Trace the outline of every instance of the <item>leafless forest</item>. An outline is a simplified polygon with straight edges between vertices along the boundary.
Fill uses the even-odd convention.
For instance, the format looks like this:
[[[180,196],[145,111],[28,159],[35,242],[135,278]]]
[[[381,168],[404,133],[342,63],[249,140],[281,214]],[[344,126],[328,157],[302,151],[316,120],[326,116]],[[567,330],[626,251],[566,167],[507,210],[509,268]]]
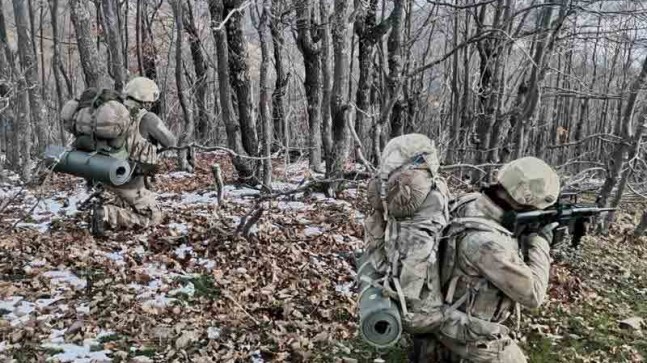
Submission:
[[[497,167],[517,157],[534,154],[558,169],[565,190],[579,192],[600,206],[615,207],[585,239],[581,252],[554,252],[548,301],[540,311],[524,311],[519,339],[532,362],[644,362],[647,346],[641,327],[646,311],[647,161],[643,137],[647,129],[647,1],[615,0],[0,0],[0,222],[0,360],[95,359],[99,361],[215,361],[368,361],[378,356],[390,362],[405,361],[406,345],[379,353],[362,343],[358,335],[351,254],[362,246],[362,222],[366,207],[364,185],[357,180],[378,163],[379,153],[391,137],[413,132],[429,135],[439,146],[443,174],[458,193],[490,180]],[[139,74],[157,81],[162,96],[153,109],[177,135],[180,147],[167,151],[156,188],[166,220],[151,231],[120,231],[103,240],[90,236],[80,205],[88,195],[79,179],[55,174],[49,184],[37,183],[40,157],[48,144],[69,145],[72,140],[59,119],[62,105],[88,87],[121,88]],[[213,195],[212,167],[216,164],[225,181]],[[326,195],[307,188],[315,177],[326,185]]]
[[[74,1],[4,0],[0,15],[0,53],[2,145],[7,155],[3,166],[28,178],[33,162],[48,143],[64,143],[69,139],[56,116],[63,102],[89,86],[121,88],[130,76],[144,75],[158,82],[164,96],[154,109],[180,136],[180,144],[225,145],[241,157],[235,158],[238,174],[247,177],[263,174],[263,170],[243,157],[285,152],[306,154],[313,170],[325,170],[331,178],[341,175],[345,161],[363,156],[372,161],[389,137],[415,131],[431,135],[441,148],[444,165],[479,182],[491,167],[523,155],[536,155],[599,190],[598,204],[616,206],[627,191],[640,197],[646,168],[641,143],[645,125],[642,89],[647,77],[647,60],[644,50],[644,3],[639,1],[418,1],[410,0],[312,1],[265,0],[181,1]]]

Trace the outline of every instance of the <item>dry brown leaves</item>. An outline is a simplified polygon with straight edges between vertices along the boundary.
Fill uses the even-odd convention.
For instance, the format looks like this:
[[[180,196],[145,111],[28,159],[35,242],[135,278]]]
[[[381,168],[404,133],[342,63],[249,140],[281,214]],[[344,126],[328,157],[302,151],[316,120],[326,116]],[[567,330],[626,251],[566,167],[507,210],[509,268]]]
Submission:
[[[53,357],[64,360],[69,347],[88,348],[77,355],[84,358],[146,361],[146,357],[156,360],[233,361],[243,360],[312,361],[314,352],[329,351],[336,342],[351,340],[356,334],[354,297],[352,291],[353,251],[361,247],[361,227],[355,203],[356,191],[348,191],[348,201],[326,199],[321,195],[296,195],[284,200],[263,202],[265,212],[247,240],[234,233],[241,217],[253,208],[253,200],[240,198],[231,188],[230,199],[218,207],[210,190],[211,177],[209,168],[198,168],[194,176],[164,176],[159,186],[161,204],[167,215],[164,224],[149,230],[116,232],[103,239],[93,238],[88,232],[84,214],[51,216],[55,220],[43,234],[26,228],[0,237],[0,306],[4,308],[0,322],[0,357],[21,356],[31,361]],[[53,186],[72,193],[80,186],[78,180],[56,176]],[[227,164],[219,154],[200,155],[200,165]],[[15,213],[28,207],[23,205],[6,212]],[[196,195],[205,200],[196,202]]]

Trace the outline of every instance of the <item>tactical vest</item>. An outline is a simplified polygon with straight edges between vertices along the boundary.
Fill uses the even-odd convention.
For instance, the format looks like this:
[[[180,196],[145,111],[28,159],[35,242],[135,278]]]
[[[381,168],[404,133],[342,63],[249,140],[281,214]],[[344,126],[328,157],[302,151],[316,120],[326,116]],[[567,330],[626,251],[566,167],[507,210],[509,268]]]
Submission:
[[[131,111],[131,119],[132,121],[125,133],[126,137],[125,149],[128,154],[129,159],[136,162],[149,165],[156,165],[158,161],[157,148],[155,145],[141,135],[140,130],[141,121],[148,111],[142,108],[138,109],[133,108]]]
[[[517,245],[509,231],[495,221],[482,217],[464,216],[462,209],[467,207],[470,203],[474,203],[480,194],[473,193],[464,196],[452,202],[450,208],[452,219],[444,233],[442,249],[441,282],[445,296],[445,303],[452,305],[469,315],[491,322],[501,323],[508,318],[513,307],[519,308],[518,304],[502,294],[499,289],[492,285],[484,277],[469,274],[460,266],[459,255],[461,241],[467,236],[473,233],[489,233],[497,235],[498,240]]]

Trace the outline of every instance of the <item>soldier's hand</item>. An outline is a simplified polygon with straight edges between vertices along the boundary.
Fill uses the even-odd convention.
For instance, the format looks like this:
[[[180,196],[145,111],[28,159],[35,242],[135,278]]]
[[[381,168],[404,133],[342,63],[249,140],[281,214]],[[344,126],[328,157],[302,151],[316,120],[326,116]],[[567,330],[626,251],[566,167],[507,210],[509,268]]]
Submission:
[[[551,244],[554,236],[554,229],[559,226],[559,223],[555,222],[552,223],[542,227],[538,232],[537,234],[542,238],[546,240],[549,244]]]

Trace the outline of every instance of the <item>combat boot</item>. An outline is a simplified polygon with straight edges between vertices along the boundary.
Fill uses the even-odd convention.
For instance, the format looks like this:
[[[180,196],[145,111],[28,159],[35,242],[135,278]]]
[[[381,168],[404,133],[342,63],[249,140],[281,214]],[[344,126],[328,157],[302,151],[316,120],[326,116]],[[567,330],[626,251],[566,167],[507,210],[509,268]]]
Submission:
[[[100,237],[105,236],[106,230],[106,223],[104,219],[105,215],[103,207],[100,203],[96,203],[93,207],[92,211],[91,226],[91,233],[96,237]]]

